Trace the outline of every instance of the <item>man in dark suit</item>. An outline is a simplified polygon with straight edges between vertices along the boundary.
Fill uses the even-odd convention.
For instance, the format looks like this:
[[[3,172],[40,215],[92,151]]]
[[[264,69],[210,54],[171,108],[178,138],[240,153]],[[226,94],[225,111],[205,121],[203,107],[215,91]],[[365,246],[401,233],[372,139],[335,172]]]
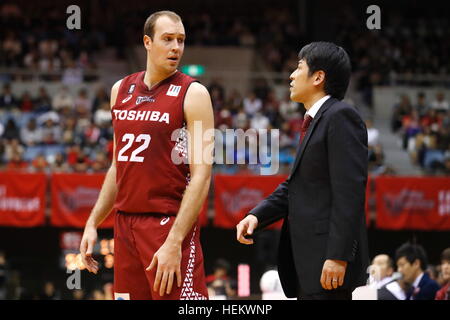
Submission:
[[[341,101],[347,89],[351,73],[350,60],[345,50],[331,43],[323,42],[314,42],[302,48],[299,54],[298,68],[291,74],[291,100],[303,103],[307,111],[304,118],[301,137],[295,161],[288,179],[277,187],[275,191],[252,210],[237,226],[237,236],[239,243],[252,244],[254,240],[245,238],[257,228],[262,228],[275,221],[284,218],[278,254],[278,269],[282,286],[287,297],[296,297],[300,299],[351,299],[353,288],[366,284],[369,261],[367,235],[365,221],[365,197],[367,177],[368,155],[366,126],[355,108]]]
[[[437,292],[440,288],[436,281],[430,278],[428,274],[424,271],[427,267],[427,256],[425,251],[422,246],[417,244],[406,243],[396,250],[396,260],[398,271],[402,274],[402,278],[405,283],[409,285],[409,288],[406,293],[406,300],[434,300]]]

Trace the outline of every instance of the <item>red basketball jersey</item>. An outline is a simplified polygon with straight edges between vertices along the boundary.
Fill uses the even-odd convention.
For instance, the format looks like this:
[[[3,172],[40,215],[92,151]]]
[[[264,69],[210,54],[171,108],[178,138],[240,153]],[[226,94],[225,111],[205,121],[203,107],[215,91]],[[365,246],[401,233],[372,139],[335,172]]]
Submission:
[[[183,194],[190,178],[189,164],[181,160],[187,159],[187,142],[185,134],[185,122],[183,108],[185,95],[190,84],[196,80],[178,71],[149,90],[144,81],[145,70],[128,76],[123,79],[120,86],[115,105],[111,108],[116,147],[114,156],[116,161],[117,171],[116,179],[118,191],[114,208],[129,213],[154,212],[172,215],[176,215],[179,209]],[[175,164],[172,160],[172,153],[177,160]]]

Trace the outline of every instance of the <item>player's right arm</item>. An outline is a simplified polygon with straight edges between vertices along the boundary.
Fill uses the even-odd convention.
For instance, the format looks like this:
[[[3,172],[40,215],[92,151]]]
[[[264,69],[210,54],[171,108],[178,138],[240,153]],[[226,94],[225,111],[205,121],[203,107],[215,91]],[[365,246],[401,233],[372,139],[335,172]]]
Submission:
[[[117,193],[116,177],[115,144],[115,140],[113,137],[113,157],[111,166],[107,172],[97,201],[86,223],[80,247],[80,251],[83,262],[89,272],[97,273],[98,269],[98,262],[94,260],[92,256],[93,248],[97,240],[97,227],[107,218],[113,207]],[[111,108],[115,104],[119,88],[122,80],[120,80],[113,85],[111,92]]]

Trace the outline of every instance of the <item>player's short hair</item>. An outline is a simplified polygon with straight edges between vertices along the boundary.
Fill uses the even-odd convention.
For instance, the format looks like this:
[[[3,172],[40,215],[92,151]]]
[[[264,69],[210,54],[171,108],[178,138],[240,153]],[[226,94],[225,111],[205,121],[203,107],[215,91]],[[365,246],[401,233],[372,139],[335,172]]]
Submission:
[[[325,72],[324,89],[325,93],[330,95],[335,98],[342,100],[344,97],[349,84],[351,73],[351,66],[350,59],[346,51],[341,47],[329,42],[312,42],[301,49],[298,56],[300,60],[305,60],[309,68],[309,77],[315,72],[321,70]]]
[[[181,21],[182,21],[181,17],[177,14],[175,12],[171,11],[163,10],[165,11],[159,11],[152,14],[148,17],[144,25],[143,34],[149,36],[153,41],[153,39],[155,32],[155,25],[158,18],[162,16],[166,16],[176,22]]]
[[[412,264],[418,259],[420,262],[420,266],[422,270],[426,270],[428,265],[427,256],[425,250],[421,245],[417,244],[412,244],[408,242],[399,247],[396,252],[396,261],[403,257],[411,264]]]
[[[441,254],[441,262],[448,261],[446,262],[450,262],[450,247],[448,248],[446,248]]]

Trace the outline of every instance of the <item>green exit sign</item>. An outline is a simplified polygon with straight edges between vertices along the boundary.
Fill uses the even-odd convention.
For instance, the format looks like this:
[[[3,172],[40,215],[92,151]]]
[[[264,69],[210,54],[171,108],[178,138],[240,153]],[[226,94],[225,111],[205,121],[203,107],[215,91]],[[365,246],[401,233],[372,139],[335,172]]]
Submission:
[[[181,69],[182,72],[190,76],[202,76],[205,72],[205,67],[201,65],[183,65]]]

